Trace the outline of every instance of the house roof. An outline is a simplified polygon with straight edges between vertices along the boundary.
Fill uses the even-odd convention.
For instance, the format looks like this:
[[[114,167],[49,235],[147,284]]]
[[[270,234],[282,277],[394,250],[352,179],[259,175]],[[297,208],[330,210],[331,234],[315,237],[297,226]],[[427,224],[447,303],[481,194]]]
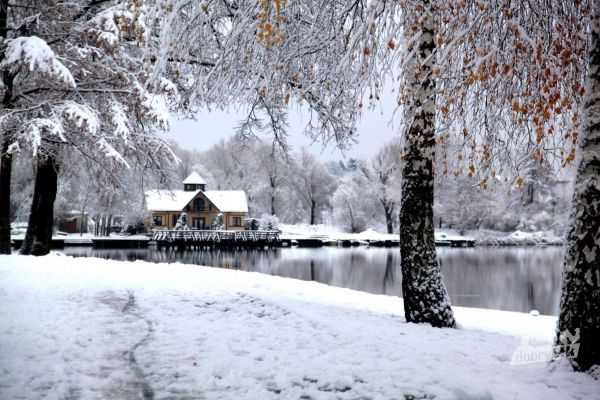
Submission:
[[[153,211],[179,211],[183,210],[185,206],[191,202],[197,194],[201,193],[201,191],[166,190],[151,190],[146,192],[146,201],[148,210]],[[245,191],[206,191],[202,192],[213,205],[221,212],[239,212],[248,213],[248,208]]]
[[[248,211],[247,199],[244,191],[225,190],[227,191],[204,191],[203,194],[222,212],[240,212],[247,213]]]
[[[153,211],[181,211],[200,191],[167,190],[151,190],[146,192],[146,201],[148,210]]]
[[[183,184],[199,184],[204,185],[207,183],[206,182],[197,172],[193,171],[183,182]]]

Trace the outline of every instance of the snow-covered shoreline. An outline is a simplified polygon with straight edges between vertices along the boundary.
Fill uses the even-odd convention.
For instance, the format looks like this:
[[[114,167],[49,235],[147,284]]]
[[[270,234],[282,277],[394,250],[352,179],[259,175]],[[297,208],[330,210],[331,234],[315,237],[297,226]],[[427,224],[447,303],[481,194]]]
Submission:
[[[475,240],[476,245],[485,246],[529,246],[552,245],[561,246],[564,242],[564,238],[557,235],[550,231],[525,232],[521,231],[510,232],[509,233],[489,230],[470,230],[461,235],[458,231],[451,229],[436,229],[436,240],[446,241],[448,238],[459,240],[464,239]],[[358,233],[347,233],[334,226],[297,224],[298,225],[281,225],[282,236],[290,239],[301,238],[319,238],[325,241],[342,241],[346,240],[355,241],[359,243],[367,243],[371,241],[384,241],[389,240],[396,241],[399,239],[398,234],[390,234],[378,232],[371,229]]]
[[[145,390],[157,398],[258,399],[280,398],[345,399],[431,398],[442,399],[559,399],[594,398],[599,384],[588,375],[572,372],[564,362],[549,370],[546,364],[510,365],[522,338],[548,344],[552,339],[556,317],[454,307],[461,330],[436,329],[404,322],[401,299],[261,274],[176,264],[150,264],[74,258],[56,254],[45,257],[0,256],[0,392],[0,398],[22,398],[141,399]]]

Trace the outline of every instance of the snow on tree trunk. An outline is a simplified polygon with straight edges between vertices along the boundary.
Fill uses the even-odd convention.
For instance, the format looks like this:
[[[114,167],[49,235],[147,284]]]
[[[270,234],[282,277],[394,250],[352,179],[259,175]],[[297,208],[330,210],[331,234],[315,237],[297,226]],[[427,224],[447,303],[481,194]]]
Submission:
[[[431,13],[428,18],[424,18],[417,50],[413,60],[413,68],[408,71],[408,81],[414,91],[415,98],[411,100],[406,110],[407,129],[405,133],[405,162],[403,170],[402,197],[400,213],[400,240],[402,281],[405,315],[407,322],[428,323],[435,327],[456,327],[448,295],[444,286],[441,272],[436,255],[433,220],[434,181],[433,170],[435,150],[435,83],[432,77],[434,62],[432,54],[435,49],[433,19]],[[428,0],[422,3],[428,8]]]
[[[564,334],[576,336],[579,331],[579,350],[576,356],[570,359],[574,369],[585,371],[593,367],[600,368],[600,314],[597,309],[600,302],[600,8],[596,7],[591,18],[591,39],[588,57],[588,72],[584,102],[582,111],[583,115],[582,138],[580,149],[581,159],[576,182],[571,226],[567,239],[567,248],[564,264],[562,290],[556,340],[562,352],[567,351]]]
[[[37,256],[49,254],[51,244],[53,225],[53,212],[54,202],[56,198],[59,166],[53,154],[38,158],[34,190],[30,216],[27,230],[23,244],[20,250],[20,254],[25,255],[33,255]]]
[[[12,166],[12,155],[8,153],[11,135],[7,132],[3,132],[0,159],[0,254],[11,254],[10,221],[10,189]],[[2,100],[2,109],[9,107],[12,99],[13,83],[14,76],[6,71],[1,71],[2,79],[0,83],[4,92]],[[0,37],[6,38],[7,30],[7,22],[8,0],[0,0]],[[0,55],[0,61],[5,58],[5,54]]]
[[[12,155],[8,153],[9,139],[8,135],[4,134],[0,156],[1,157],[0,170],[0,254],[11,254],[10,220],[10,191],[12,164]]]

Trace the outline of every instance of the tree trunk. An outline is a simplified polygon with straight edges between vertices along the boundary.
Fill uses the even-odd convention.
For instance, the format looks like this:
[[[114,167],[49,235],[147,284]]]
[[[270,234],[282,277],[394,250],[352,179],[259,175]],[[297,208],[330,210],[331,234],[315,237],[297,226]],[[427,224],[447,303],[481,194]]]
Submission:
[[[383,205],[386,222],[388,235],[393,233],[393,215],[394,207],[393,203],[387,200],[381,200],[382,205]]]
[[[57,185],[59,166],[54,156],[48,156],[44,158],[38,158],[37,165],[34,191],[28,227],[23,244],[20,250],[20,254],[40,256],[48,254],[51,247],[53,224],[53,209],[57,191]]]
[[[353,214],[352,209],[349,203],[347,202],[346,204],[348,209],[350,220],[350,227],[351,233],[357,233],[358,230],[356,226],[355,221]]]
[[[567,239],[567,248],[564,265],[561,298],[556,340],[560,352],[568,356],[575,370],[586,371],[595,366],[600,370],[600,314],[597,309],[600,302],[600,79],[600,11],[597,6],[591,18],[591,39],[588,57],[588,72],[583,109],[583,121],[580,149],[581,159],[576,182],[571,226]],[[568,345],[573,343],[579,344],[578,352],[570,353],[575,348]]]
[[[0,254],[11,254],[10,215],[10,192],[12,163],[12,155],[8,153],[8,149],[10,142],[9,135],[5,133],[2,139],[2,143],[0,169]]]
[[[403,170],[402,195],[400,214],[400,240],[402,281],[405,315],[407,322],[428,323],[435,327],[456,327],[450,303],[436,255],[433,220],[434,181],[433,170],[435,150],[435,83],[432,78],[432,72],[434,61],[432,54],[435,49],[434,36],[434,23],[431,13],[429,18],[423,22],[422,34],[418,43],[419,47],[413,65],[416,69],[407,71],[407,78],[415,90],[415,97],[407,108],[405,121],[410,121],[405,136],[405,162]],[[429,1],[423,1],[425,8],[429,10]]]
[[[113,218],[113,216],[111,212],[107,217],[106,232],[105,236],[108,237],[110,236],[112,224]]]
[[[276,215],[275,208],[275,196],[274,193],[271,197],[271,215],[274,216]]]
[[[271,195],[270,201],[271,209],[271,214],[272,216],[276,215],[275,208],[275,202],[276,184],[273,178],[270,179]]]
[[[310,225],[314,225],[315,223],[316,206],[316,202],[313,200],[311,200],[310,203]]]
[[[10,218],[10,190],[12,166],[12,155],[7,152],[10,144],[10,133],[4,132],[2,136],[2,143],[0,157],[0,254],[11,254]],[[9,108],[12,100],[14,76],[10,75],[7,71],[2,71],[2,82],[4,93],[2,100],[2,104],[3,108]],[[7,28],[8,0],[0,0],[0,37],[7,38]],[[4,58],[4,53],[0,57],[1,62]]]

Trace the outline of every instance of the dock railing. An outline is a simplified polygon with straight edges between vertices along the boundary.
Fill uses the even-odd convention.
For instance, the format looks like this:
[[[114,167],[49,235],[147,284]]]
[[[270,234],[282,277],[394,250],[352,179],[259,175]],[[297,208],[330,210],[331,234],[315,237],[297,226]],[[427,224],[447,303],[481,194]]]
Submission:
[[[213,230],[157,230],[153,232],[152,240],[158,242],[174,242],[178,241],[191,242],[211,242],[215,243],[224,242],[279,242],[280,240],[280,230],[259,230],[237,231]]]

